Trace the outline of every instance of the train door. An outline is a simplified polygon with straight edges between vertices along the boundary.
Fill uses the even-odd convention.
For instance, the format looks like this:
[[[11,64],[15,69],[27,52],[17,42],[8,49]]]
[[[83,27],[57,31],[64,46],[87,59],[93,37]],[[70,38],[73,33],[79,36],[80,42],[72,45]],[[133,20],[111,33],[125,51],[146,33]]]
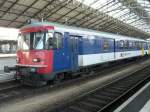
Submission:
[[[114,61],[116,58],[116,40],[114,38],[114,50],[113,48],[114,56]]]
[[[68,54],[68,48],[67,44],[68,44],[67,42],[68,34],[63,34],[65,35],[61,34],[63,33],[55,32],[54,37],[54,46],[56,47],[52,48],[55,50],[53,50],[54,54],[53,59],[54,57],[54,64],[53,66],[54,72],[65,71],[63,70],[69,69],[70,62]]]
[[[148,47],[148,55],[150,55],[150,43],[149,42],[147,43]]]
[[[101,56],[102,62],[111,61],[115,59],[115,52],[114,54],[115,46],[115,40],[110,38],[103,38],[102,41],[101,46],[102,44],[102,55]]]
[[[142,42],[140,43],[141,47],[142,56],[144,56],[145,52],[144,51],[145,48],[143,47],[145,47],[144,42]]]
[[[78,67],[78,59],[79,49],[79,45],[78,47],[79,43],[79,38],[81,37],[74,35],[69,35],[69,38],[70,42],[69,40],[70,50],[70,62],[71,68],[72,70],[76,70]]]

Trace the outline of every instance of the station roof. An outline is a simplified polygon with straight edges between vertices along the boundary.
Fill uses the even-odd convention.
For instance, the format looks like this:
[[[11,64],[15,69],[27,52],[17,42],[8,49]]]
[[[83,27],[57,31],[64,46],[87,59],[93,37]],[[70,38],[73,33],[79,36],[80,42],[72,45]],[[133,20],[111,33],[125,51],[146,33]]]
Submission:
[[[36,19],[40,19],[42,18],[45,20],[52,21],[65,24],[68,25],[86,28],[103,31],[114,33],[121,34],[129,36],[133,36],[139,38],[150,38],[150,1],[148,0],[0,0],[0,26],[11,27],[19,28],[25,25],[27,20],[32,18]]]

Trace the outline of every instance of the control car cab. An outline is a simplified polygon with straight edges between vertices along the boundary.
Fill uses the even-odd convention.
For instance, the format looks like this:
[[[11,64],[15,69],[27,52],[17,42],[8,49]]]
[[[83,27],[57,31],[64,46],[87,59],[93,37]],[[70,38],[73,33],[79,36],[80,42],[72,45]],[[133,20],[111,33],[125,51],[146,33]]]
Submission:
[[[53,54],[54,49],[58,48],[60,44],[59,43],[59,37],[61,34],[62,33],[54,32],[54,27],[50,26],[28,26],[30,27],[22,28],[20,31],[20,33],[18,38],[18,42],[17,61],[17,66],[19,70],[18,75],[24,76],[24,77],[28,76],[27,74],[32,74],[33,77],[35,74],[35,77],[40,76],[38,75],[36,74],[42,74],[40,77],[40,80],[42,76],[45,81],[45,76],[47,75],[51,76],[50,75],[53,71]],[[28,75],[30,76],[32,75]]]

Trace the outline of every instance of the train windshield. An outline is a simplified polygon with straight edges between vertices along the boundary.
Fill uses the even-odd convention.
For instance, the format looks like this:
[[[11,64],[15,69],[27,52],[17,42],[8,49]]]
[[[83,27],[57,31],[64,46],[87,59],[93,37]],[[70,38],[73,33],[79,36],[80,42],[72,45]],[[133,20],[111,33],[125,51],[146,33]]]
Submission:
[[[18,45],[19,49],[26,50],[38,50],[49,49],[49,42],[51,39],[52,37],[53,39],[53,33],[43,32],[35,32],[31,33],[25,33],[21,34],[19,39],[18,40]]]

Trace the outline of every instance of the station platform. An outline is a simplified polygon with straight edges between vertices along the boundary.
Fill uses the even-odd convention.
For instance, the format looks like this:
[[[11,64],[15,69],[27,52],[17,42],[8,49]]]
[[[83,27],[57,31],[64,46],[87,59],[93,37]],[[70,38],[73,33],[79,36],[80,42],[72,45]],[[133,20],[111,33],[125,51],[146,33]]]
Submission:
[[[15,79],[14,78],[14,73],[3,73],[5,72],[1,70],[0,73],[0,83],[5,82],[11,80]]]
[[[16,64],[16,55],[14,54],[9,55],[9,56],[5,54],[1,55],[0,56],[0,82],[4,82],[10,80],[14,78],[14,73],[4,73],[3,68],[4,70],[4,66],[14,66],[12,65]]]
[[[11,54],[7,55],[9,54],[5,54],[1,55],[0,53],[0,71],[2,71],[5,65],[6,66],[14,66],[12,65],[16,64],[16,55],[14,54],[9,55]]]
[[[150,82],[148,83],[137,92],[126,101],[113,112],[150,112]]]
[[[9,58],[13,57],[16,57],[16,54],[4,54],[0,53],[0,58],[6,58],[11,57]]]

